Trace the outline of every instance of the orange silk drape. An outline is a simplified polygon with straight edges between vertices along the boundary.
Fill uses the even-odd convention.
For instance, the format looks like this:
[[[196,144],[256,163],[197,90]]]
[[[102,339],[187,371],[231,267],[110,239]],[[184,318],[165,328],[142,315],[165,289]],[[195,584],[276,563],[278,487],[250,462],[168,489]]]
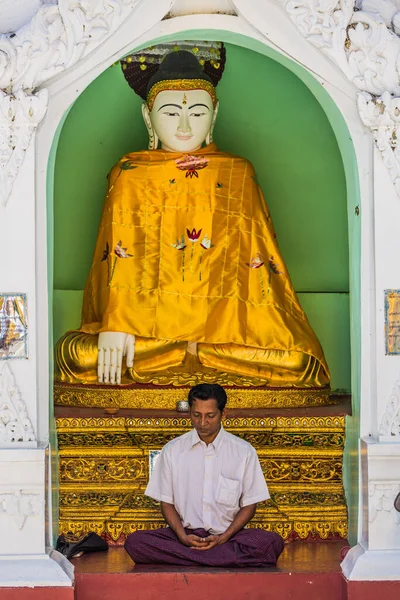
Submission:
[[[128,154],[112,169],[92,265],[85,291],[82,325],[83,332],[121,331],[145,338],[164,340],[183,340],[216,344],[234,343],[255,348],[302,352],[316,358],[329,374],[321,347],[300,306],[278,247],[268,209],[257,181],[253,167],[247,160],[218,150],[214,143],[188,155],[157,150]]]

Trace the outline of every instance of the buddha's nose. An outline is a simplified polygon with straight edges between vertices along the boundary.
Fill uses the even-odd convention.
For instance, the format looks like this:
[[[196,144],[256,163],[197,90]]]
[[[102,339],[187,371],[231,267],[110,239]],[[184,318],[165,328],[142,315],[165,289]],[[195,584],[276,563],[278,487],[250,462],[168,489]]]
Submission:
[[[180,116],[178,127],[178,131],[182,133],[191,133],[191,129],[190,125],[187,111],[183,110]]]

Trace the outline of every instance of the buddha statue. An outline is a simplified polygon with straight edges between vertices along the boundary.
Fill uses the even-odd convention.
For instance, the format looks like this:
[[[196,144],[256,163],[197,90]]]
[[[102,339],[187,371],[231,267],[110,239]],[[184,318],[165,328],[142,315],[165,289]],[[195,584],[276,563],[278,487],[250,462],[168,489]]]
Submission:
[[[56,380],[70,383],[123,385],[138,382],[194,383],[198,381],[226,381],[275,387],[322,388],[329,386],[329,371],[319,342],[297,298],[278,246],[269,211],[251,163],[244,158],[220,151],[212,140],[218,105],[215,86],[192,52],[179,51],[168,54],[148,82],[143,115],[149,134],[149,150],[126,154],[111,170],[93,261],[85,289],[81,330],[67,333],[56,345]]]

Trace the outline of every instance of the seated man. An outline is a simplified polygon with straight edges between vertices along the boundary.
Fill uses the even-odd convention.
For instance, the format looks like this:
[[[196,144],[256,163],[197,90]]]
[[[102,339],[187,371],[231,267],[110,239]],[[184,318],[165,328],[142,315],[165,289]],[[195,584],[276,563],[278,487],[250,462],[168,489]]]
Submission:
[[[270,497],[256,452],[249,443],[225,431],[221,423],[224,416],[227,397],[224,389],[219,384],[198,384],[189,391],[190,418],[195,429],[167,443],[159,456],[145,494],[161,502],[161,511],[169,527],[150,531],[136,531],[127,538],[125,548],[136,563],[161,563],[190,566],[201,565],[228,567],[258,567],[275,565],[283,549],[283,540],[278,534],[258,529],[244,529],[255,513],[257,503]]]

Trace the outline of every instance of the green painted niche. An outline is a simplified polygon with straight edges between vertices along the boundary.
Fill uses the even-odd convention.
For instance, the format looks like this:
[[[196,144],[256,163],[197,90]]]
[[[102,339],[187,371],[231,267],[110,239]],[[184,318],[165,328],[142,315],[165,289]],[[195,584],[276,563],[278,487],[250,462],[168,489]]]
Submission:
[[[281,249],[299,297],[323,346],[332,376],[332,389],[350,390],[349,273],[346,184],[341,156],[334,133],[322,108],[305,84],[292,72],[276,61],[251,50],[227,43],[227,61],[224,75],[217,89],[221,107],[213,137],[220,148],[248,158],[254,165],[271,212]],[[147,135],[141,116],[141,101],[125,82],[119,65],[115,65],[104,72],[81,94],[70,111],[60,135],[55,165],[54,204],[54,319],[55,342],[65,329],[78,327],[80,322],[80,292],[84,287],[91,262],[106,185],[106,177],[113,164],[125,153],[147,148]]]

